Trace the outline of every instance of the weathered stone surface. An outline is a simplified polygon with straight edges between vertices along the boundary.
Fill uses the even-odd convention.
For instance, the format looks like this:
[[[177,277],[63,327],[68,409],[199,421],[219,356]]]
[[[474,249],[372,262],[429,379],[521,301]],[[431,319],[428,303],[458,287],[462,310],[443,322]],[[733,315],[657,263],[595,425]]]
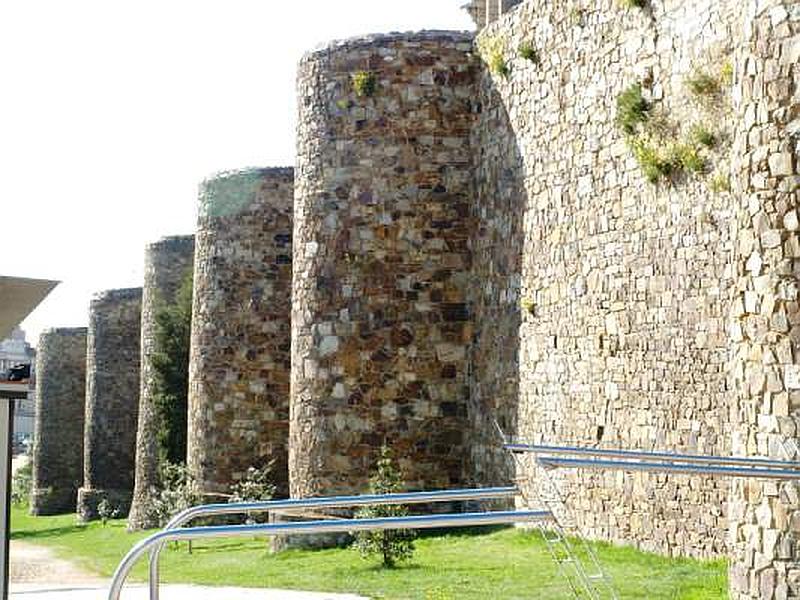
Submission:
[[[153,356],[162,351],[156,344],[156,315],[159,307],[174,303],[180,287],[193,268],[194,254],[194,236],[179,236],[165,238],[146,247],[145,258],[141,329],[141,368],[139,409],[136,450],[135,489],[127,526],[131,530],[148,529],[159,525],[151,509],[153,497],[158,488],[158,458],[157,435],[159,424],[154,405],[155,375],[153,368]]]
[[[758,308],[741,316],[741,336],[731,342],[732,349],[734,453],[797,460],[798,404],[789,400],[800,386],[800,356],[797,352],[798,339],[789,325],[796,323],[798,286],[797,253],[797,150],[795,141],[784,127],[785,117],[800,112],[800,100],[781,91],[788,88],[797,89],[798,78],[794,47],[800,28],[800,15],[794,2],[779,0],[753,1],[742,6],[744,36],[737,44],[736,64],[748,67],[739,73],[736,113],[741,122],[737,128],[734,189],[739,202],[739,238],[761,238],[763,263],[757,274],[747,267],[745,255],[736,255],[738,293]],[[731,541],[730,598],[741,600],[797,598],[797,543],[798,505],[796,484],[755,481],[736,482],[731,488]]]
[[[298,178],[295,199],[295,230],[292,323],[292,414],[290,456],[291,491],[294,497],[365,490],[381,444],[393,447],[409,489],[451,487],[463,482],[467,442],[467,352],[473,333],[467,293],[471,259],[467,241],[473,236],[470,131],[477,64],[471,52],[472,37],[463,33],[425,32],[417,34],[390,34],[337,42],[303,57],[299,72]],[[358,96],[351,80],[358,70],[372,73],[377,87],[373,96]]]
[[[288,494],[287,456],[288,452],[291,313],[293,172],[290,168],[258,169],[223,174],[204,183],[201,192],[194,276],[194,298],[190,368],[188,465],[205,492],[224,493],[252,467],[274,462],[273,478],[280,495]]]
[[[36,409],[33,457],[33,487],[30,508],[33,515],[48,515],[72,512],[76,509],[77,493],[83,479],[84,428],[87,332],[86,328],[60,328],[45,330],[39,338],[36,360]]]
[[[673,123],[704,122],[716,131],[731,132],[734,125],[726,109],[705,110],[686,88],[686,80],[699,66],[716,73],[728,58],[727,43],[739,35],[735,3],[652,2],[646,11],[622,9],[616,1],[602,0],[578,10],[570,4],[530,0],[492,23],[479,34],[494,37],[508,62],[509,76],[484,73],[477,96],[480,109],[473,132],[478,235],[471,241],[475,254],[471,288],[476,333],[471,351],[471,467],[477,480],[506,481],[511,470],[506,458],[496,452],[492,421],[496,417],[507,431],[532,441],[721,454],[730,453],[730,394],[727,378],[736,209],[729,194],[711,194],[703,178],[689,178],[656,187],[645,181],[615,121],[617,94],[638,81]],[[700,477],[588,472],[566,472],[562,483],[585,536],[629,543],[665,554],[707,557],[725,553],[727,480]],[[768,223],[750,239],[751,270],[756,276],[785,240],[777,224]],[[521,58],[517,50],[524,41],[537,51],[539,63]],[[726,147],[711,159],[726,172]],[[765,329],[786,327],[780,318],[763,322]],[[747,302],[747,308],[757,314],[763,305]]]
[[[78,494],[78,515],[83,520],[96,519],[98,505],[105,499],[123,517],[128,514],[134,485],[136,430],[138,420],[140,361],[140,332],[142,292],[141,288],[106,291],[95,296],[90,305],[87,345],[85,433],[84,440],[84,482]]]

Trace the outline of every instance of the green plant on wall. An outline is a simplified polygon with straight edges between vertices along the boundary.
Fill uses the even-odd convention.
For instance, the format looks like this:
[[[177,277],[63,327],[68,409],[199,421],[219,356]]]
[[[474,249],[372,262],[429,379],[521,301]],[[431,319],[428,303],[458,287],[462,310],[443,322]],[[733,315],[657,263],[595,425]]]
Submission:
[[[733,85],[734,71],[733,63],[729,60],[728,60],[723,63],[720,72],[720,79],[723,85],[728,86]]]
[[[354,91],[358,97],[370,97],[374,95],[377,89],[377,78],[373,72],[360,70],[362,71],[357,71],[351,75],[351,80]]]
[[[713,176],[709,182],[709,188],[713,193],[718,194],[726,193],[731,191],[730,177],[722,173],[718,173]]]
[[[506,57],[507,43],[504,37],[497,35],[485,35],[478,38],[477,46],[480,57],[487,66],[490,72],[501,77],[506,78],[510,75],[510,69]]]
[[[643,96],[641,84],[634,84],[629,87],[618,96],[617,101],[617,107],[616,120],[618,125],[626,135],[635,135],[639,129],[648,119],[651,108],[650,104]]]
[[[647,0],[618,0],[620,4],[623,8],[629,9],[636,8],[643,8],[647,5]]]
[[[702,70],[696,69],[686,80],[686,84],[691,93],[696,97],[701,98],[705,98],[718,95],[721,90],[720,82],[718,78]]]
[[[697,124],[691,128],[690,133],[691,139],[696,143],[707,148],[713,148],[717,143],[717,136],[707,127],[701,124]]]
[[[539,64],[539,58],[538,53],[532,44],[528,42],[522,42],[519,46],[518,50],[519,56],[523,59],[534,63],[535,64]]]

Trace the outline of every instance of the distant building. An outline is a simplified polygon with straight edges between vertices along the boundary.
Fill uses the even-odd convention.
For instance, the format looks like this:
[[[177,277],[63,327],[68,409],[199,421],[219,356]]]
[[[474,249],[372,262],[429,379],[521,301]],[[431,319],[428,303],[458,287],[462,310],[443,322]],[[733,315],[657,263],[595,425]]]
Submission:
[[[12,367],[18,364],[29,364],[33,366],[35,362],[35,351],[26,340],[25,332],[17,326],[12,332],[9,338],[0,341],[0,373],[4,374]],[[14,437],[17,439],[30,437],[33,435],[35,410],[33,385],[26,399],[16,401],[14,417]]]

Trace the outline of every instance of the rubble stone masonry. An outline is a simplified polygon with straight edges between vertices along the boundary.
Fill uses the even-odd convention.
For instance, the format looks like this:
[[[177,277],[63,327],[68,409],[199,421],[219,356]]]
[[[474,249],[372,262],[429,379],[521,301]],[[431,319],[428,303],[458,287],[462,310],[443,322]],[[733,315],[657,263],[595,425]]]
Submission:
[[[30,508],[33,515],[49,515],[74,512],[76,508],[77,492],[83,481],[84,423],[87,328],[58,328],[46,330],[41,334],[37,348],[36,367],[36,408],[33,459],[33,480]]]
[[[138,420],[140,361],[140,335],[142,288],[109,290],[96,295],[90,303],[87,348],[84,453],[84,481],[78,495],[78,514],[83,521],[98,517],[98,507],[104,499],[122,518],[128,514],[134,485],[136,430]]]
[[[159,524],[151,509],[153,496],[159,487],[157,434],[159,423],[154,404],[154,396],[156,392],[156,383],[152,357],[163,350],[156,345],[156,318],[159,308],[175,302],[177,293],[186,279],[192,273],[194,256],[194,236],[177,236],[165,238],[147,246],[145,253],[145,259],[141,330],[141,373],[139,411],[136,450],[136,469],[134,495],[128,522],[130,530],[153,528]]]
[[[467,354],[473,332],[467,293],[471,263],[468,241],[473,234],[470,134],[476,64],[470,35],[448,31],[373,36],[333,43],[303,57],[298,74],[299,127],[295,209],[290,470],[293,497],[364,491],[382,443],[391,446],[410,490],[455,487],[465,480],[468,381]],[[357,81],[369,77],[373,90],[358,90]]]
[[[287,459],[289,434],[290,320],[291,307],[293,170],[289,168],[255,169],[222,174],[205,182],[201,189],[194,276],[194,300],[190,364],[188,464],[205,493],[226,493],[232,483],[242,478],[249,467],[261,467],[273,463],[272,479],[280,496],[288,493]]]

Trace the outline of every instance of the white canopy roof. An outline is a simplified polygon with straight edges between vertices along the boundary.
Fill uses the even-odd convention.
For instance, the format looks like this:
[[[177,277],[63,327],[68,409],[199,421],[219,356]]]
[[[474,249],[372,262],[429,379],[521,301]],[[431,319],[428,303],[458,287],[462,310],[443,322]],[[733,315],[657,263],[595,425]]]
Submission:
[[[4,339],[10,335],[13,329],[25,319],[53,289],[59,282],[55,281],[14,277],[0,276],[0,339]]]

